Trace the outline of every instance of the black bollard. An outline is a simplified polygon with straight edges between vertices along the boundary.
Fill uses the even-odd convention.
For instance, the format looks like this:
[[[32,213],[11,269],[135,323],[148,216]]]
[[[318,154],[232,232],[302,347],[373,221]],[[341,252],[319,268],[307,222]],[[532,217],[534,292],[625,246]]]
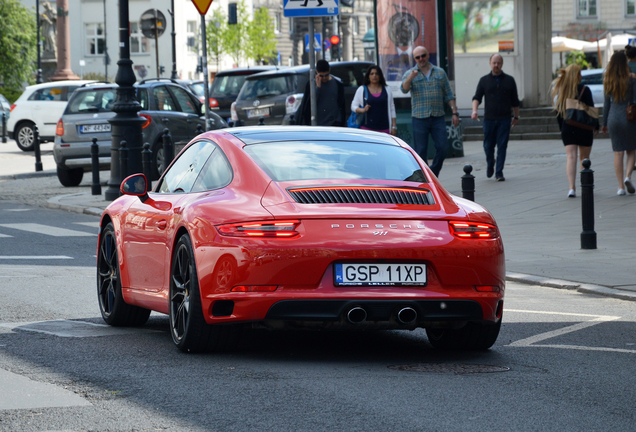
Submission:
[[[234,121],[230,121],[229,123],[228,121],[228,125],[231,129],[232,128],[235,126],[235,122]]]
[[[462,197],[469,200],[474,201],[475,199],[475,177],[471,173],[473,169],[471,165],[467,163],[463,168],[465,175],[462,176]]]
[[[120,185],[124,179],[128,177],[128,152],[127,143],[124,139],[120,143],[120,150],[119,148],[120,156],[120,170],[121,174]]]
[[[290,114],[289,124],[291,125],[295,125],[296,123],[294,114],[292,114],[291,116]]]
[[[7,143],[6,120],[7,122],[6,113],[7,112],[3,112],[2,115],[2,143]]]
[[[258,124],[259,126],[261,125],[265,125],[264,117],[260,117],[259,120]]]
[[[92,176],[91,195],[101,195],[101,189],[99,171],[100,171],[99,164],[99,147],[97,143],[97,138],[93,137],[92,139],[91,150]]]
[[[151,166],[152,162],[152,151],[148,142],[143,145],[142,156],[142,162],[143,172],[146,177],[149,184],[147,189],[150,190],[152,189],[151,174],[152,170]]]
[[[160,175],[165,171],[174,158],[174,149],[171,135],[169,129],[165,127],[163,135],[163,152],[164,158],[163,165],[163,169],[161,170],[157,167]]]
[[[581,172],[582,206],[582,226],[583,230],[581,233],[581,249],[597,249],[597,240],[596,233],[594,230],[594,199],[593,195],[594,181],[594,171],[590,169],[591,163],[590,159],[585,159],[582,163],[584,168]]]
[[[202,124],[201,126],[201,124],[197,124],[196,129],[196,134],[199,135],[205,132],[204,131]]]
[[[38,172],[43,170],[43,168],[41,160],[41,154],[39,137],[39,133],[38,129],[36,125],[34,125],[34,145],[35,157],[36,161],[35,162],[35,171]]]

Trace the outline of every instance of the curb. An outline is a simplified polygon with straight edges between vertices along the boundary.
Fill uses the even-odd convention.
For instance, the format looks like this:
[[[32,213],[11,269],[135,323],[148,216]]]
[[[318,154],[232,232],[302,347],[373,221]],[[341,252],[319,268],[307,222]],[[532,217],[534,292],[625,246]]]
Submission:
[[[636,292],[628,291],[605,286],[581,283],[571,281],[517,273],[506,273],[506,280],[520,283],[537,285],[552,288],[572,290],[582,293],[602,296],[631,301],[636,301]]]
[[[95,207],[87,207],[83,205],[67,204],[60,202],[69,198],[70,197],[82,197],[86,195],[83,193],[78,193],[76,194],[72,194],[56,196],[48,200],[46,207],[53,209],[59,209],[75,213],[85,214],[97,216],[101,216],[104,210],[103,208]]]
[[[56,171],[50,170],[45,170],[47,171],[42,171],[30,173],[24,173],[9,175],[1,175],[0,180],[9,180],[26,179],[38,177],[48,177],[56,175]]]

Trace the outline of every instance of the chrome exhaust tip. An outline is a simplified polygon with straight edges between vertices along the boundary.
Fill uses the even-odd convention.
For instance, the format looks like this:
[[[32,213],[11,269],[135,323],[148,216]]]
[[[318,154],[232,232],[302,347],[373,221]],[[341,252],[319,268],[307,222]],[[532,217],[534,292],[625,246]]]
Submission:
[[[363,322],[367,319],[367,314],[365,310],[361,307],[354,307],[348,311],[347,315],[347,319],[350,323],[354,324],[358,324]]]
[[[413,308],[409,307],[405,307],[401,309],[400,309],[397,314],[397,320],[402,324],[411,324],[415,322],[417,318],[417,313]]]

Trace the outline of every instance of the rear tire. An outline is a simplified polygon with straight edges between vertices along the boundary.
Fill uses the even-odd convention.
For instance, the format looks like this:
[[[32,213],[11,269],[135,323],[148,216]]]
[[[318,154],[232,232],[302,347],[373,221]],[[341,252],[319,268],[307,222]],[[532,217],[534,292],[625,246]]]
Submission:
[[[16,143],[21,150],[26,152],[34,150],[34,143],[35,139],[34,128],[34,123],[30,122],[22,122],[19,126],[14,135]]]
[[[68,187],[73,187],[78,186],[81,182],[83,178],[84,172],[82,168],[70,169],[65,167],[61,165],[57,165],[57,175],[60,182],[63,186]]]
[[[101,236],[99,245],[97,267],[97,291],[100,310],[103,318],[106,323],[112,326],[132,326],[136,327],[144,325],[147,321],[150,314],[150,310],[127,304],[123,298],[115,233],[112,223],[108,223],[104,229]]]
[[[443,329],[427,328],[426,332],[430,343],[433,347],[441,349],[464,350],[487,350],[494,344],[498,336],[501,326],[502,321],[501,318],[497,324],[487,324],[470,322],[460,329]]]
[[[165,160],[164,156],[163,143],[160,138],[155,144],[152,149],[152,158],[151,169],[152,181],[157,181],[165,169]]]

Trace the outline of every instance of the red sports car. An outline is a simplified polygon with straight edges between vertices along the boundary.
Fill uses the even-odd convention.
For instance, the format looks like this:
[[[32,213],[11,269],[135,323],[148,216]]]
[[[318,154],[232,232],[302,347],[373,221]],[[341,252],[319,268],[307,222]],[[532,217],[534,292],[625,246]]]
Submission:
[[[109,205],[102,215],[98,247],[98,300],[104,321],[113,326],[140,326],[146,322],[151,310],[168,314],[173,342],[183,351],[211,351],[225,349],[236,340],[244,324],[270,328],[425,329],[431,345],[441,348],[487,349],[493,345],[500,331],[505,285],[504,247],[493,216],[478,204],[449,194],[409,145],[387,134],[340,128],[254,126],[208,132],[195,138],[177,157],[150,192],[144,174],[131,175],[121,184],[122,196]]]

